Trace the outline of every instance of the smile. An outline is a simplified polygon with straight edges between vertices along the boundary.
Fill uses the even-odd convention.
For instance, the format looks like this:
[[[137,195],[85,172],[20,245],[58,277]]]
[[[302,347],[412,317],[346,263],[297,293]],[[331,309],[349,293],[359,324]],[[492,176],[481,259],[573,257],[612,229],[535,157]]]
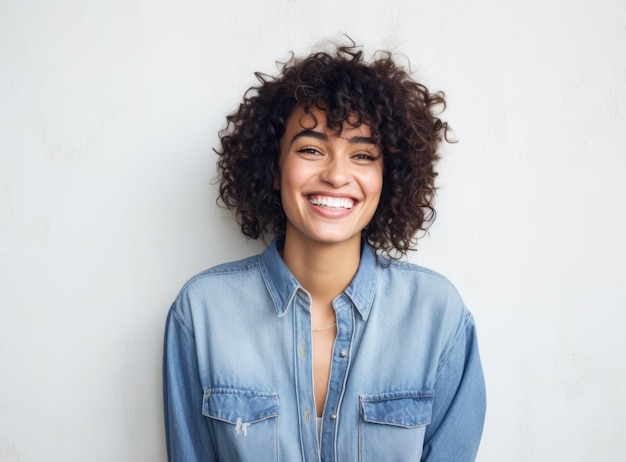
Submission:
[[[336,209],[351,209],[354,205],[354,200],[347,198],[342,198],[326,196],[320,196],[316,195],[314,196],[309,196],[308,199],[312,205],[319,206]]]

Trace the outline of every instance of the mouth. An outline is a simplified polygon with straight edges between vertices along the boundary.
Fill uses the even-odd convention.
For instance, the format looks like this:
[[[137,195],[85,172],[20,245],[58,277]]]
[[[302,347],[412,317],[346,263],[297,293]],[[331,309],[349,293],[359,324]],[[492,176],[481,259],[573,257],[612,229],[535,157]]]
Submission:
[[[350,198],[342,197],[336,197],[317,195],[308,195],[308,200],[312,205],[317,206],[323,207],[331,209],[351,209],[355,204],[355,200]]]

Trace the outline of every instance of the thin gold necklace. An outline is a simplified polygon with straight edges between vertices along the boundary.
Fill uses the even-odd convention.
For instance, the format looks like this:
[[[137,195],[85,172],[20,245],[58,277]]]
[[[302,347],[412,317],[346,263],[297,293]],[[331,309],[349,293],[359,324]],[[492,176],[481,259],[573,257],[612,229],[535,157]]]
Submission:
[[[311,330],[314,332],[317,332],[327,330],[331,328],[336,326],[338,324],[336,323],[320,328],[313,328],[312,326]]]

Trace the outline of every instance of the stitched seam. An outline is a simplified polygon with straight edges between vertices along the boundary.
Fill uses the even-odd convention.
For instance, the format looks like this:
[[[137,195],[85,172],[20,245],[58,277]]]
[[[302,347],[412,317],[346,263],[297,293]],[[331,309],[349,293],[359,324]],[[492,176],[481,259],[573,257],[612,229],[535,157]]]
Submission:
[[[469,324],[473,322],[473,317],[469,312],[464,321],[461,325],[456,334],[453,340],[450,348],[447,352],[443,357],[439,366],[437,372],[435,376],[435,382],[437,382],[439,377],[443,371],[453,353],[461,342],[465,336],[465,333]]]
[[[179,311],[178,307],[175,306],[172,312],[175,321],[180,325],[183,330],[193,341],[195,344],[195,337],[193,332],[191,328],[187,326],[184,320],[183,314]]]

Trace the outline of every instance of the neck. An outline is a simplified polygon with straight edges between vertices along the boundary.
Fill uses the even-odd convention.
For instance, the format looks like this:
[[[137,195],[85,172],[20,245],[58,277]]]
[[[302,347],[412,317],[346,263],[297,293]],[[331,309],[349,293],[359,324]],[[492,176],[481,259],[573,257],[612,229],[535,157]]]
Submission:
[[[313,299],[323,304],[331,303],[334,298],[345,290],[355,276],[360,262],[361,244],[360,236],[340,243],[324,243],[313,241],[304,242],[297,234],[286,232],[285,243],[282,256],[285,263],[292,273]]]

